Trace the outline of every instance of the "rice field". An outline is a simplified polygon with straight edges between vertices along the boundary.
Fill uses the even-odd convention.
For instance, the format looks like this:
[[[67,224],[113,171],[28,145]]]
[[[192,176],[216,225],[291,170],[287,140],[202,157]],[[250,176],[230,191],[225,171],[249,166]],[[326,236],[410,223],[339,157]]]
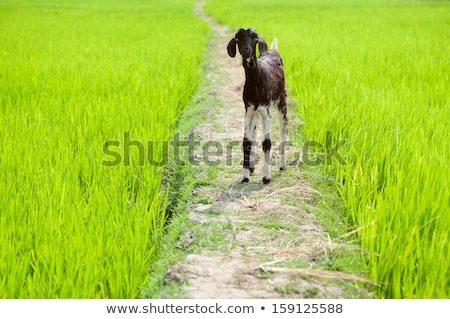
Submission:
[[[450,3],[442,1],[385,1],[381,0],[309,1],[287,0],[274,2],[266,0],[235,2],[212,0],[207,2],[206,10],[220,21],[234,27],[254,27],[269,42],[276,36],[284,60],[290,94],[299,102],[299,111],[306,124],[302,128],[308,140],[327,142],[327,131],[331,131],[334,141],[346,141],[338,151],[345,160],[346,166],[334,160],[322,164],[323,173],[335,184],[345,208],[345,213],[358,229],[358,240],[367,251],[368,275],[380,284],[377,288],[377,296],[383,298],[450,298],[450,248],[449,244],[450,212],[449,162],[450,158],[450,118],[449,67]]]
[[[171,139],[179,113],[189,101],[199,75],[199,64],[209,30],[193,13],[193,0],[148,1],[140,0],[124,1],[18,0],[0,2],[0,135],[2,140],[0,160],[0,298],[139,298],[164,228],[167,193],[160,188],[163,168],[149,165],[139,165],[139,150],[130,142],[130,154],[123,154],[122,161],[116,166],[101,165],[110,159],[103,151],[105,141],[116,141],[114,145],[124,145],[126,136],[132,141],[162,141]],[[155,146],[155,154],[161,153],[160,146]]]
[[[0,162],[0,298],[139,298],[149,276],[148,269],[155,260],[166,220],[167,190],[161,188],[164,167],[144,164],[138,141],[169,141],[176,129],[178,116],[188,103],[201,72],[200,63],[209,32],[207,27],[193,12],[195,0],[144,1],[0,0],[0,135],[2,139]],[[297,130],[309,140],[326,142],[331,130],[334,141],[346,141],[338,150],[347,165],[331,160],[318,167],[340,194],[345,216],[358,228],[357,239],[366,252],[368,276],[378,282],[377,296],[381,298],[450,298],[450,188],[448,175],[450,155],[449,67],[450,3],[441,1],[333,0],[253,0],[242,2],[207,0],[205,10],[220,21],[233,27],[255,27],[269,43],[276,35],[284,61],[289,92],[297,101],[299,114],[306,124]],[[153,143],[152,160],[163,154],[161,143]]]

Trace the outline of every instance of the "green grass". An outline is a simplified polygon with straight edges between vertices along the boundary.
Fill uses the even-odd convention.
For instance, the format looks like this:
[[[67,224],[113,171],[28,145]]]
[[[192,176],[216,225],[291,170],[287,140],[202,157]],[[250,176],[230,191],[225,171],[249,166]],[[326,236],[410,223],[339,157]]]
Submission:
[[[195,88],[199,73],[199,64],[208,32],[206,26],[192,13],[193,1],[174,0],[164,1],[24,1],[0,1],[0,135],[2,139],[0,162],[0,208],[0,298],[135,298],[141,295],[163,231],[169,191],[161,188],[163,168],[149,165],[140,166],[137,148],[131,148],[130,165],[124,165],[125,155],[122,151],[124,132],[130,132],[130,139],[144,142],[170,140],[180,111],[184,108]],[[103,166],[102,162],[111,158],[103,152],[103,144],[110,140],[118,140],[121,146],[113,149],[122,155],[122,163],[112,167]],[[157,156],[162,150],[157,147],[155,151]]]
[[[228,2],[210,0],[205,9],[222,22],[234,27],[255,27],[269,43],[276,36],[284,60],[288,87],[299,104],[299,110],[306,123],[304,130],[307,139],[325,142],[327,131],[332,131],[334,141],[346,140],[345,144],[339,151],[347,165],[333,161],[322,166],[322,173],[335,182],[348,217],[358,226],[367,226],[358,232],[360,243],[371,252],[368,262],[371,278],[381,283],[377,296],[388,298],[448,298],[450,294],[450,249],[449,242],[450,216],[450,188],[448,174],[450,155],[450,110],[448,87],[450,70],[449,63],[450,6],[448,2],[418,1],[294,1],[286,0],[281,2],[265,1]]]
[[[133,298],[142,296],[143,287],[150,281],[148,269],[157,272],[164,262],[157,260],[167,213],[179,212],[188,194],[182,190],[205,182],[185,178],[190,168],[177,167],[165,172],[170,184],[163,179],[164,167],[142,165],[137,146],[131,146],[130,165],[125,165],[124,139],[127,131],[132,141],[166,141],[171,138],[179,116],[195,90],[200,70],[199,65],[206,42],[207,28],[192,12],[194,0],[143,1],[69,0],[37,1],[28,0],[0,1],[0,134],[2,141],[0,160],[0,298]],[[285,1],[253,0],[240,3],[208,0],[206,9],[223,22],[235,27],[254,26],[269,42],[276,35],[286,67],[287,83],[305,123],[304,132],[308,140],[325,141],[329,130],[333,133],[332,145],[341,139],[347,141],[339,150],[347,165],[334,161],[320,167],[321,172],[340,194],[346,217],[358,226],[368,226],[358,231],[358,240],[370,253],[367,261],[371,278],[381,283],[377,295],[388,298],[448,298],[450,294],[450,248],[448,239],[450,226],[450,189],[448,171],[450,153],[449,64],[450,4],[439,1]],[[101,164],[112,157],[104,152],[104,142],[119,141],[112,149],[121,156],[121,164],[110,167]],[[199,244],[214,245],[220,242],[220,228]],[[329,259],[330,268],[348,269],[336,261],[340,256]],[[176,238],[185,223],[181,217],[172,231]],[[153,158],[162,154],[162,144],[156,143]],[[149,289],[143,295],[156,296],[156,292]],[[332,216],[329,223],[331,228],[338,217]]]

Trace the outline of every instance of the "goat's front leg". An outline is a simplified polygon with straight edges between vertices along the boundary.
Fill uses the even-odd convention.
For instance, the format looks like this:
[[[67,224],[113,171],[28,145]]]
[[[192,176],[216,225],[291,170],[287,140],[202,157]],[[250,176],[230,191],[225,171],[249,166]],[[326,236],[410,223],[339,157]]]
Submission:
[[[250,165],[249,170],[250,168],[250,174],[253,174],[254,172],[257,159],[257,151],[256,149],[257,143],[256,144],[257,139],[257,132],[258,118],[258,114],[255,114],[251,122],[251,126],[252,132],[251,139],[252,143],[250,155]]]
[[[256,156],[254,148],[255,142],[255,138],[257,122],[257,115],[255,111],[253,105],[246,108],[244,124],[243,154],[244,159],[243,162],[243,167],[241,183],[245,183],[249,182],[249,178],[250,174],[254,170],[255,156]]]
[[[271,180],[270,162],[271,160],[271,132],[272,118],[270,113],[269,106],[261,112],[263,123],[263,128],[264,140],[262,144],[264,154],[263,177],[263,184],[268,184]]]

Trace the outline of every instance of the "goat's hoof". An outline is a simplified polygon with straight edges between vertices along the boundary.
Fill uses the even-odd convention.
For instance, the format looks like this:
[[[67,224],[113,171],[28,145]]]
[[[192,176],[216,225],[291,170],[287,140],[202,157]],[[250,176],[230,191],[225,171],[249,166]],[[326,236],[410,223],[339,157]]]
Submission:
[[[246,177],[242,179],[241,182],[242,183],[248,183],[249,181],[250,180]]]
[[[280,167],[280,171],[282,171],[286,170],[286,167]]]
[[[270,183],[271,179],[272,178],[263,177],[263,184],[265,184],[265,185]]]
[[[253,174],[255,169],[254,167],[251,167],[249,168],[250,174]]]

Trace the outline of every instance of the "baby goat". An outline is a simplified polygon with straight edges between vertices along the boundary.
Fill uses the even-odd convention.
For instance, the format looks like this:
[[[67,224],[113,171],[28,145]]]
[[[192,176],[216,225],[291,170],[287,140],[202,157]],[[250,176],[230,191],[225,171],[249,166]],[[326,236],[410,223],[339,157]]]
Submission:
[[[263,179],[263,184],[268,184],[271,180],[270,166],[271,150],[271,139],[270,139],[272,119],[270,111],[270,106],[276,104],[278,109],[280,128],[280,170],[284,170],[286,167],[285,149],[287,140],[287,115],[286,95],[283,62],[277,50],[277,40],[274,38],[269,51],[265,40],[251,28],[245,29],[241,28],[229,42],[227,48],[228,53],[230,57],[236,57],[236,44],[243,59],[243,64],[246,79],[243,92],[243,99],[245,106],[245,127],[243,143],[243,153],[244,157],[241,183],[249,182],[249,174],[253,173],[255,164],[256,132],[259,117],[262,118],[264,139],[262,146],[264,154]],[[258,59],[256,55],[256,45],[258,44],[260,55]]]

